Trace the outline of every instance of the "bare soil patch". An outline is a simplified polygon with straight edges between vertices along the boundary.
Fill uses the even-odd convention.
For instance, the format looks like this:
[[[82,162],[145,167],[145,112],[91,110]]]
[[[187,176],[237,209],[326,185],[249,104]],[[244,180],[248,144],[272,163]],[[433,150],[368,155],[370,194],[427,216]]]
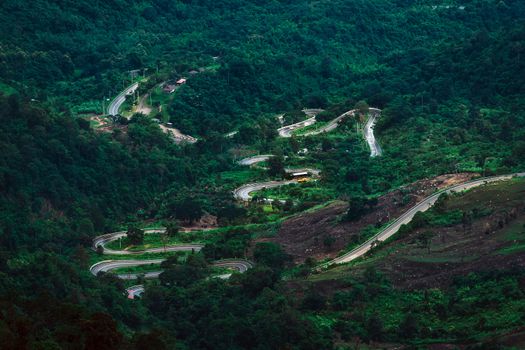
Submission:
[[[355,241],[365,228],[369,226],[380,226],[396,218],[419,201],[437,190],[461,182],[467,181],[477,174],[463,173],[459,174],[449,174],[430,179],[421,180],[393,191],[378,198],[378,204],[371,211],[358,221],[354,222],[345,222],[340,219],[346,213],[348,206],[346,202],[338,201],[316,212],[299,215],[284,222],[276,236],[269,239],[269,240],[280,244],[287,253],[291,255],[296,263],[303,262],[306,258],[311,257],[318,259],[330,258],[334,257],[350,243]]]
[[[525,266],[525,180],[515,182],[496,184],[472,190],[456,198],[452,198],[445,202],[444,213],[456,210],[467,213],[482,209],[485,213],[474,219],[449,225],[431,225],[416,229],[371,253],[370,258],[351,266],[341,266],[312,277],[313,280],[323,281],[361,274],[368,266],[373,266],[387,275],[395,286],[402,289],[445,288],[451,284],[456,277],[467,275],[472,272],[504,270]]]

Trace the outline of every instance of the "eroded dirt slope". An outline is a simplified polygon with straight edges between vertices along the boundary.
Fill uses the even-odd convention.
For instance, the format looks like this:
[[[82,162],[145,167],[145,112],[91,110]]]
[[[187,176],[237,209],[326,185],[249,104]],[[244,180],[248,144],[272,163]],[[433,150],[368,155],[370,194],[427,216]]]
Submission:
[[[286,252],[292,256],[295,262],[301,262],[310,257],[321,259],[335,256],[350,243],[357,239],[364,229],[369,226],[379,226],[397,217],[420,200],[437,190],[472,178],[476,174],[465,174],[456,174],[444,175],[431,179],[421,180],[384,195],[379,198],[376,206],[360,220],[355,222],[344,222],[341,218],[346,213],[348,206],[344,201],[336,202],[318,211],[300,215],[284,222],[277,235],[269,240],[280,244]]]

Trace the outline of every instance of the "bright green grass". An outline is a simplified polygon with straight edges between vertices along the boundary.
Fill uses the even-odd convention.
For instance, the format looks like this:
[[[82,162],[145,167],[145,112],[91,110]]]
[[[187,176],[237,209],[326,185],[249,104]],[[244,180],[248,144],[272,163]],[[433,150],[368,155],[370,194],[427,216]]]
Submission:
[[[216,181],[221,184],[227,185],[240,186],[247,183],[254,182],[264,179],[267,175],[265,170],[254,168],[250,168],[248,169],[238,170],[221,172],[219,176]]]
[[[175,92],[171,93],[172,94],[165,93],[161,87],[157,85],[157,86],[150,91],[153,115],[157,117],[157,106],[161,106],[160,118],[162,122],[168,122],[170,118],[167,106],[172,102],[175,97],[177,93],[178,87],[176,88]]]

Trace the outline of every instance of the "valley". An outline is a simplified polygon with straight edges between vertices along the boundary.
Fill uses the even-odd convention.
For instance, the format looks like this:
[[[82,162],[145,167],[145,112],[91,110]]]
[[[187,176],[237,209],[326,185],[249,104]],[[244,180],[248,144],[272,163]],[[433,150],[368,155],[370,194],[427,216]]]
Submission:
[[[152,0],[103,2],[47,0],[33,2],[7,0],[0,3],[0,331],[0,350],[36,349],[133,350],[234,350],[249,349],[338,350],[411,349],[512,350],[525,348],[525,59],[525,4],[519,0],[419,1],[208,1]]]

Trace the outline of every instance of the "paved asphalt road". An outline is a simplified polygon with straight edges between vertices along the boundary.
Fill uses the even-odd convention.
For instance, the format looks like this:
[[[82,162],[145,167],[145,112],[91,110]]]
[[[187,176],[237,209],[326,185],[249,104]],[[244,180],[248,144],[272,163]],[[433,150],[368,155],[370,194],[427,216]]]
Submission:
[[[272,181],[246,184],[234,190],[233,193],[235,199],[243,201],[250,201],[252,197],[250,193],[264,189],[274,188],[277,187],[294,183],[298,183],[298,180],[285,180],[281,181]]]
[[[103,254],[112,255],[139,255],[145,253],[159,253],[181,251],[200,251],[204,245],[200,244],[191,244],[171,245],[164,247],[151,248],[141,251],[113,250],[105,247],[106,245],[121,238],[127,236],[125,231],[110,233],[95,237],[93,240],[93,249],[96,250],[98,246],[102,246],[103,250]],[[153,229],[151,230],[145,230],[145,234],[162,233],[166,231],[163,229],[161,230]]]
[[[126,288],[128,299],[134,299],[135,297],[139,297],[143,294],[145,290],[143,285],[136,285]]]
[[[119,110],[122,104],[125,102],[126,96],[134,92],[138,87],[138,83],[134,83],[121,92],[110,104],[108,107],[108,114],[112,116],[118,115],[119,114]]]
[[[280,137],[287,137],[285,138],[291,137],[294,131],[314,124],[316,121],[316,117],[314,116],[312,117],[307,119],[303,121],[285,126],[278,129],[277,130]]]
[[[145,259],[143,260],[107,260],[101,261],[96,263],[90,267],[90,271],[93,275],[97,276],[101,272],[108,272],[115,269],[148,265],[156,265],[161,263],[166,259]],[[128,280],[137,279],[139,274],[131,273],[129,274],[118,274],[117,276],[118,278]],[[157,278],[161,271],[154,271],[143,274],[145,278]]]
[[[270,158],[274,156],[270,154],[265,154],[267,155],[259,155],[245,158],[238,161],[238,164],[241,165],[249,166],[254,164],[267,161]]]
[[[364,136],[371,150],[371,157],[380,156],[382,151],[374,135],[373,129],[376,122],[381,113],[381,110],[376,108],[369,108],[370,116],[364,128]],[[316,135],[332,131],[338,127],[341,120],[346,117],[355,115],[356,111],[357,110],[353,109],[342,114],[325,125],[319,128],[300,135],[301,136],[309,136]],[[316,123],[315,114],[313,117],[301,122],[278,128],[279,136],[284,137],[291,137],[294,131]]]
[[[265,155],[259,155],[242,159],[237,162],[240,165],[250,166],[262,162],[267,161],[270,157],[274,156],[270,154]],[[319,176],[322,170],[311,168],[299,168],[287,167],[284,169],[287,174],[301,172],[306,172],[313,176]]]
[[[496,176],[478,179],[455,185],[431,195],[420,202],[399,217],[387,227],[370,239],[358,247],[343,255],[325,263],[320,265],[320,267],[326,267],[330,265],[349,262],[365,254],[379,242],[384,241],[396,233],[403,224],[408,224],[417,212],[422,212],[428,210],[437,200],[443,193],[460,192],[489,183],[499,181],[511,179],[513,177],[524,177],[525,173],[517,173],[515,174]]]
[[[203,248],[203,244],[192,244],[174,245],[158,248],[152,248],[141,251],[136,251],[132,252],[123,250],[114,250],[105,248],[105,245],[120,238],[125,236],[127,232],[121,231],[99,236],[93,239],[93,249],[97,249],[101,245],[104,249],[103,253],[113,255],[137,255],[147,253],[157,253],[179,251],[198,251]],[[148,265],[160,265],[165,259],[127,259],[125,260],[106,260],[95,263],[90,268],[90,272],[95,276],[102,272],[109,272],[115,269]],[[213,266],[222,267],[238,271],[242,273],[246,271],[254,265],[250,262],[243,259],[232,259],[230,260],[220,260],[212,263]],[[158,278],[162,270],[146,272],[142,274],[137,273],[117,274],[117,278],[128,280],[136,280],[141,274],[145,278]],[[144,285],[136,285],[126,289],[128,298],[132,299],[136,296],[140,296],[144,291]],[[144,231],[147,234],[160,233],[165,230],[153,229]],[[229,278],[232,274],[222,274],[214,277],[225,279]]]
[[[365,125],[364,132],[364,136],[370,148],[371,154],[370,152],[370,157],[380,156],[382,153],[381,147],[379,145],[374,135],[373,129],[377,120],[380,115],[381,111],[376,109],[371,109],[370,117]]]
[[[322,127],[303,134],[300,136],[310,136],[332,131],[338,127],[340,121],[344,118],[348,116],[353,116],[356,110],[354,109],[355,110],[350,110],[344,113],[332,120]]]
[[[96,276],[101,272],[109,272],[115,269],[148,265],[159,265],[167,259],[145,259],[143,260],[135,259],[133,260],[105,260],[96,263],[90,267],[90,272]],[[212,263],[213,266],[228,268],[243,273],[253,266],[252,262],[242,259],[229,259],[227,260],[220,260]],[[143,274],[139,273],[117,274],[116,276],[121,279],[130,280],[138,279],[139,275],[144,275],[145,278],[157,278],[163,272],[160,270],[158,271],[152,271]]]
[[[252,263],[246,260],[220,260],[212,263],[213,266],[231,269],[236,270],[241,273],[245,273],[248,269],[253,267]],[[138,296],[144,293],[145,290],[143,285],[135,285],[126,289],[128,299],[133,299]],[[230,278],[232,274],[228,273],[229,274],[225,274],[214,276],[212,278],[226,279]]]

